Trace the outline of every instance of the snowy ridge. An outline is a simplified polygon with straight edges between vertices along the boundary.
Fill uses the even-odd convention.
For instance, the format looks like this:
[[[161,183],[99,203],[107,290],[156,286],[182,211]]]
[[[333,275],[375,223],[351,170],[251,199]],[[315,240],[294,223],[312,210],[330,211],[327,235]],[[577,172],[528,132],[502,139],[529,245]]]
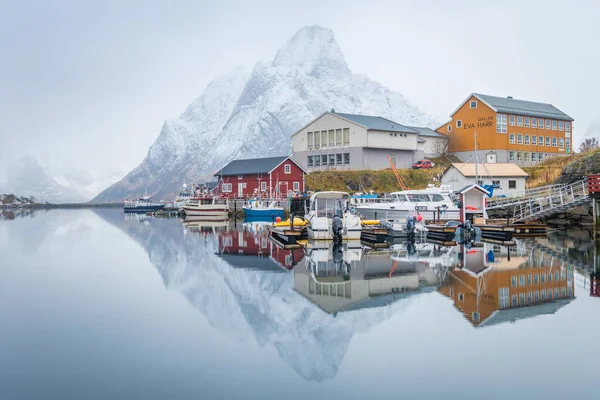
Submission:
[[[157,199],[171,199],[184,181],[195,182],[213,179],[213,173],[233,159],[283,155],[291,153],[291,135],[312,119],[331,108],[344,112],[378,115],[409,125],[435,126],[436,121],[406,100],[400,93],[394,92],[365,76],[352,74],[331,30],[317,26],[309,26],[301,29],[278,51],[271,62],[256,64],[249,76],[240,68],[218,78],[208,85],[204,93],[190,105],[178,119],[166,121],[158,138],[151,147],[145,160],[124,178],[98,196],[95,201],[114,201],[133,197],[146,191]]]
[[[195,309],[205,316],[212,326],[230,336],[232,340],[245,341],[253,337],[261,347],[275,347],[281,358],[305,379],[319,381],[335,377],[354,335],[360,332],[368,332],[372,327],[401,312],[411,303],[411,299],[403,299],[384,307],[363,309],[341,313],[336,316],[327,314],[293,289],[293,273],[281,273],[265,270],[238,268],[231,266],[217,255],[219,237],[211,235],[204,237],[198,234],[184,233],[184,229],[177,220],[150,220],[147,224],[133,220],[125,221],[120,214],[104,210],[95,211],[140,243],[146,250],[152,263],[156,267],[168,289],[181,292]],[[304,268],[302,261],[296,268]]]

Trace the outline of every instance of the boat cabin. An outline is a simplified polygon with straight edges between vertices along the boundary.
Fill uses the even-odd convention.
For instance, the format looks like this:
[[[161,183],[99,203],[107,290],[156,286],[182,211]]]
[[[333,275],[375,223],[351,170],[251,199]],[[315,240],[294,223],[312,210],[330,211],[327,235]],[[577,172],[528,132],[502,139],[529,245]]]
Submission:
[[[347,192],[328,191],[326,192],[319,192],[312,195],[310,199],[310,212],[314,213],[318,217],[324,217],[331,218],[339,212],[343,213],[345,211],[349,209],[349,204],[350,196]]]

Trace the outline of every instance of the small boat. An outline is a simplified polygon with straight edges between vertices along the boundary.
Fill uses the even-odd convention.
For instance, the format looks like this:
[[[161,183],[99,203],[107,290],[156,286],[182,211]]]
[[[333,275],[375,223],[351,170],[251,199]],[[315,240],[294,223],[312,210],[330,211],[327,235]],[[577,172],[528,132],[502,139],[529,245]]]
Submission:
[[[126,201],[124,207],[124,212],[136,212],[145,213],[160,210],[166,205],[158,203],[153,203],[150,197],[146,196],[135,201]]]
[[[334,219],[338,219],[341,229],[341,239],[346,239],[359,240],[361,236],[362,228],[360,217],[354,213],[350,211],[349,204],[350,196],[347,192],[326,191],[313,194],[310,198],[310,208],[308,213],[305,218],[308,220],[308,235],[310,239],[333,240],[335,235],[333,225]]]
[[[194,196],[194,192],[188,189],[187,185],[184,183],[181,191],[175,198],[173,202],[172,207],[178,209],[183,207],[187,201],[191,200]],[[196,189],[199,190],[199,188]]]
[[[284,214],[283,208],[278,206],[276,201],[273,201],[268,205],[263,201],[259,198],[249,200],[247,205],[243,207],[246,219],[256,219],[274,221],[278,217],[283,218]]]
[[[205,220],[222,221],[227,220],[229,216],[229,204],[227,198],[220,198],[217,196],[213,196],[205,192],[202,196],[191,198],[193,199],[188,200],[182,208],[186,215],[192,217],[200,217]]]

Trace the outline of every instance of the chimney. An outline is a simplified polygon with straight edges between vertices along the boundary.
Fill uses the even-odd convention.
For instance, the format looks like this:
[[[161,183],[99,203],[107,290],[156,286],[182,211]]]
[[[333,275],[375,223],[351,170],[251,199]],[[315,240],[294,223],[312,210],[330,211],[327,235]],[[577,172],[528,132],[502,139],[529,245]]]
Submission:
[[[331,110],[331,113],[335,113],[335,109],[333,107]]]
[[[513,99],[513,96],[507,96],[507,99]]]

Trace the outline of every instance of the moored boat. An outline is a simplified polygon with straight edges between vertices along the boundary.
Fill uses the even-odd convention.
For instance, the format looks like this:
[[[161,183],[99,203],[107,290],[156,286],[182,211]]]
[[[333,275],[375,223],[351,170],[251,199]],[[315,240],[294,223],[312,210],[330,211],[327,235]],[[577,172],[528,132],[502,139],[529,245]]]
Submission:
[[[335,229],[341,229],[341,239],[345,239],[360,240],[362,229],[360,217],[350,211],[349,198],[349,194],[345,192],[327,191],[313,194],[310,199],[310,208],[309,212],[306,216],[308,223],[307,231],[310,239],[334,240],[334,225],[340,225],[335,227]]]
[[[135,201],[126,201],[124,207],[124,212],[134,212],[145,213],[160,210],[166,205],[152,202],[151,198],[147,196],[144,197],[139,199]]]
[[[195,197],[187,201],[182,208],[187,216],[200,217],[205,220],[221,221],[229,219],[229,204],[227,198],[220,198],[216,196],[206,195],[205,196]]]
[[[252,219],[274,221],[278,217],[283,218],[284,214],[284,209],[278,206],[276,201],[273,201],[267,205],[265,202],[260,199],[250,199],[247,205],[243,207],[246,219]]]

